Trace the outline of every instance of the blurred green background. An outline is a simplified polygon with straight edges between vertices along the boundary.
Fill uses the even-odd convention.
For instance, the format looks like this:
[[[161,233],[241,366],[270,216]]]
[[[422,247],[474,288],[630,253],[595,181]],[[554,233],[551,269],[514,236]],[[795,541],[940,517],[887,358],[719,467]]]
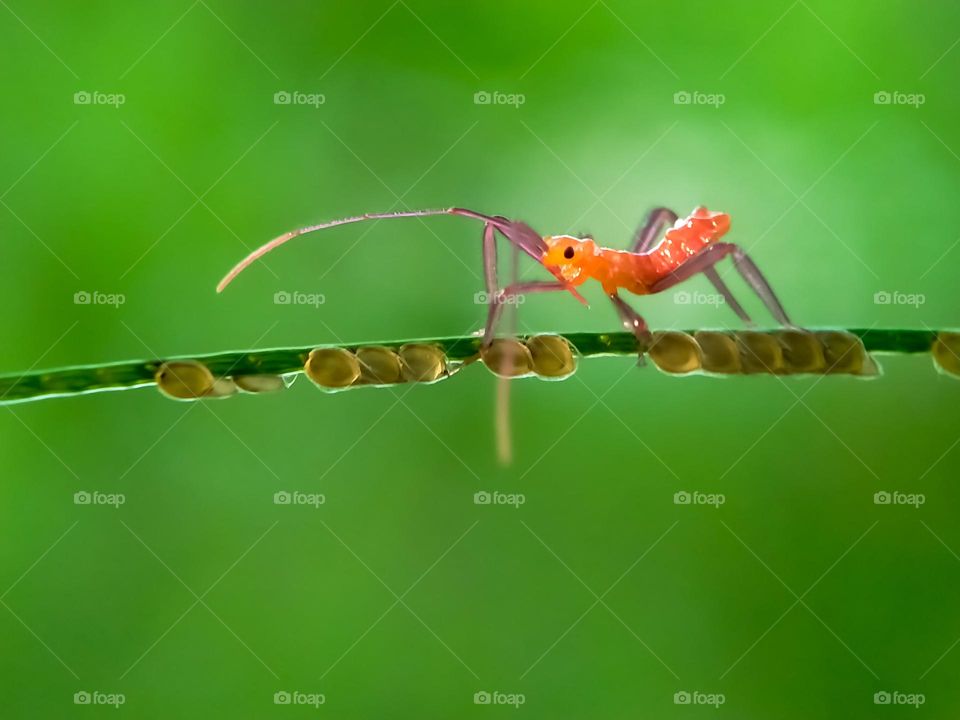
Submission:
[[[878,700],[925,700],[916,716],[957,717],[960,662],[957,381],[935,373],[929,357],[882,359],[883,378],[672,378],[623,358],[589,361],[566,383],[513,383],[515,462],[500,469],[494,455],[494,378],[477,366],[437,386],[322,394],[301,378],[288,393],[198,405],[172,403],[146,389],[0,408],[0,716],[26,718],[115,713],[113,706],[76,706],[74,693],[123,694],[122,712],[138,717],[481,717],[515,712],[495,703],[522,695],[521,715],[538,718],[873,716]],[[662,203],[684,212],[701,203],[733,214],[732,240],[749,248],[797,322],[809,326],[948,327],[957,325],[955,200],[960,186],[959,8],[951,3],[711,2],[284,2],[7,2],[0,9],[3,76],[0,303],[5,309],[0,371],[256,347],[430,337],[474,332],[482,323],[479,224],[452,217],[352,226],[292,243],[215,296],[214,283],[249,249],[291,227],[367,211],[459,205],[526,220],[543,233],[592,232],[602,244],[623,247],[648,208]],[[597,289],[589,289],[592,311],[560,295],[531,298],[520,310],[527,331],[613,330],[617,319]],[[731,310],[666,295],[635,301],[655,328],[738,326]],[[278,490],[324,494],[322,507],[274,505]],[[77,491],[124,494],[121,508],[73,504]],[[522,507],[475,505],[477,491],[524,494]],[[678,491],[724,494],[723,507],[675,505]],[[879,491],[924,494],[923,506],[874,504]],[[276,305],[277,291],[324,294],[323,305]],[[324,695],[321,707],[275,705],[277,692]],[[74,304],[83,291],[124,295],[122,306]],[[734,291],[764,324],[770,318],[726,267]],[[482,92],[522,96],[523,104],[475,103]],[[877,303],[883,292],[921,294],[923,303]],[[685,289],[708,294],[711,286],[697,278]],[[720,710],[695,704],[721,693]],[[274,103],[280,91],[305,102]]]

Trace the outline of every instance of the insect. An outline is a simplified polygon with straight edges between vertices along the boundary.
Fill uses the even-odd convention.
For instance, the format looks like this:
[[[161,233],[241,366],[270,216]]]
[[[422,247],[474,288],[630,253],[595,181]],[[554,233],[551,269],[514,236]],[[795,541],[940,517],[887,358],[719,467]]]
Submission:
[[[719,240],[730,229],[730,217],[727,213],[712,212],[701,206],[681,220],[674,211],[661,207],[653,209],[636,233],[629,250],[617,250],[598,246],[592,238],[567,235],[542,236],[525,223],[461,208],[366,214],[306,227],[283,234],[255,250],[230,270],[216,288],[220,293],[248,266],[269,252],[297,237],[325,229],[370,220],[451,215],[483,221],[482,241],[485,285],[490,300],[483,338],[485,348],[493,341],[504,305],[520,295],[559,291],[569,292],[583,304],[587,304],[577,288],[591,278],[597,280],[614,306],[623,326],[637,337],[640,360],[653,341],[647,322],[620,295],[621,290],[636,295],[660,293],[700,273],[704,274],[735,313],[747,324],[752,324],[751,318],[735,298],[714,266],[729,255],[735,267],[781,325],[792,325],[782,305],[757,266],[738,245]],[[554,280],[515,282],[500,288],[497,272],[497,232],[553,274]]]

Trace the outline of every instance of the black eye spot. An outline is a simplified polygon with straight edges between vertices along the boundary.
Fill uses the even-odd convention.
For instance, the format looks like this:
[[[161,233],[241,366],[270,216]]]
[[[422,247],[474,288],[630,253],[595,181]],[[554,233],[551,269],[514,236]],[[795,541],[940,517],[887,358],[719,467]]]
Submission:
[[[572,259],[575,254],[574,248],[571,246],[567,246],[565,249],[563,254],[565,259]]]

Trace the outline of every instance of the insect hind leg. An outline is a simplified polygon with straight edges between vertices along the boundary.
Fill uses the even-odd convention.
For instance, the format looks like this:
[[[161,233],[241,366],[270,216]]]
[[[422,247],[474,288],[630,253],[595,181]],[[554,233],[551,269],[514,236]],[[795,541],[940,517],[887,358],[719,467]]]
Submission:
[[[694,275],[714,268],[717,262],[730,255],[737,270],[754,291],[777,321],[783,325],[792,326],[793,324],[773,290],[759,269],[749,256],[737,244],[717,242],[707,246],[651,286],[651,293],[658,293],[668,289],[688,279]]]
[[[741,275],[759,297],[770,312],[779,323],[786,326],[793,325],[781,303],[760,270],[749,256],[739,247],[739,246],[733,245],[732,258],[735,266]]]
[[[708,267],[703,271],[705,276],[708,278],[718,292],[724,299],[725,302],[746,325],[751,326],[754,324],[750,316],[744,309],[736,299],[726,284],[719,275],[715,267]]]

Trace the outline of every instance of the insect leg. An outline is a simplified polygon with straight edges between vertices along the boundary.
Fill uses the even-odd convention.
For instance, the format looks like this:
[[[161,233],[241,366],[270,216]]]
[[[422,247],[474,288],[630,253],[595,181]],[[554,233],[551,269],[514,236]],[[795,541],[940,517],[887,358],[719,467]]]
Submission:
[[[756,265],[738,245],[720,242],[708,246],[684,262],[674,270],[663,277],[650,288],[652,293],[661,292],[699,273],[704,272],[728,255],[732,255],[735,266],[745,280],[757,294],[777,321],[784,325],[793,325],[770,286]]]
[[[639,228],[634,236],[631,251],[637,253],[644,253],[653,247],[664,227],[674,224],[679,217],[676,213],[665,207],[656,207],[649,212],[643,225]]]
[[[616,293],[611,293],[609,296],[625,329],[634,334],[638,342],[640,349],[638,355],[638,364],[644,365],[644,352],[652,345],[653,338],[645,319],[640,315]]]
[[[499,216],[494,218],[497,222],[496,227],[510,242],[538,262],[541,262],[543,256],[547,249],[546,243],[540,235],[527,224],[519,221],[512,221]]]
[[[632,252],[645,253],[654,246],[665,226],[674,224],[678,218],[678,214],[666,207],[657,207],[650,211],[644,223],[638,230],[634,237]],[[752,320],[736,299],[714,268],[707,268],[704,273],[734,312],[748,325],[753,325]]]
[[[513,298],[526,294],[557,291],[565,291],[569,289],[566,283],[545,281],[530,281],[511,284],[491,298],[483,339],[483,347],[488,347],[494,339],[496,327],[502,313],[503,305]]]
[[[753,326],[753,322],[748,314],[734,297],[729,288],[719,275],[714,267],[708,267],[703,271],[705,275],[711,282],[724,299],[726,304],[732,309],[745,324]]]
[[[748,255],[739,247],[739,246],[733,245],[734,249],[732,255],[735,266],[745,280],[757,294],[777,321],[783,325],[793,325],[781,303],[760,270]]]
[[[495,230],[494,226],[488,223],[484,225],[483,234],[483,251],[484,273],[485,282],[488,299],[494,298],[499,290],[497,276],[497,251]]]

